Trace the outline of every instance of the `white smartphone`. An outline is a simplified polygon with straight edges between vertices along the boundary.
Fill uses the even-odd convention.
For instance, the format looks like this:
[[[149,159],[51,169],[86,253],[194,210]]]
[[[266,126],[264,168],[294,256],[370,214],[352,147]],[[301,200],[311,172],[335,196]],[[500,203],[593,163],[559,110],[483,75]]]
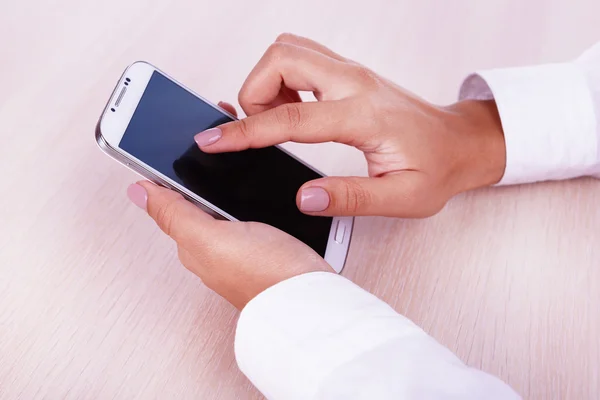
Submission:
[[[230,153],[210,154],[202,152],[194,141],[194,135],[204,130],[234,120],[234,116],[203,98],[146,62],[137,62],[128,67],[120,79],[103,112],[96,128],[96,140],[101,149],[110,156],[147,179],[181,193],[184,197],[215,217],[221,219],[262,222],[280,229],[304,242],[319,254],[339,273],[342,269],[346,259],[353,228],[354,217],[319,217],[305,215],[299,211],[295,202],[297,190],[306,182],[324,176],[320,172],[277,146]]]

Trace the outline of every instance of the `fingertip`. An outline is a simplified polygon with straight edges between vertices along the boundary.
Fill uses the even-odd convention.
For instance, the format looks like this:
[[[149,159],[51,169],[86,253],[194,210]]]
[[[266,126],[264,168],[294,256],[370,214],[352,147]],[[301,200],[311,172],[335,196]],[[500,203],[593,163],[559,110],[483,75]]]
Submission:
[[[305,213],[316,213],[326,211],[330,204],[330,197],[328,191],[322,187],[318,186],[310,186],[306,187],[302,187],[299,191],[297,197],[297,205],[300,210]]]
[[[221,139],[222,135],[222,130],[218,127],[214,127],[199,133],[194,136],[194,140],[199,147],[204,147],[209,146],[215,143]]]
[[[127,192],[128,196],[132,202],[145,210],[149,212],[149,209],[152,205],[149,203],[153,203],[164,194],[163,191],[170,192],[171,191],[150,181],[146,180],[141,180],[129,186]],[[143,202],[144,207],[140,206],[141,202],[136,202],[136,200],[141,198],[143,192],[144,195]],[[132,195],[137,197],[132,198]]]
[[[141,180],[132,185],[138,185],[145,189],[147,193],[151,193],[161,189],[163,189],[163,188],[150,181],[146,180]]]
[[[128,186],[127,191],[127,195],[131,202],[143,210],[147,211],[147,206],[148,194],[144,186],[143,186],[138,183],[135,183]]]
[[[244,129],[242,120],[231,121],[199,133],[193,138],[202,151],[208,153],[215,153],[241,151],[249,148],[249,141],[243,132]]]
[[[216,104],[220,107],[229,113],[237,117],[237,111],[233,105],[229,103],[222,101],[220,101]]]

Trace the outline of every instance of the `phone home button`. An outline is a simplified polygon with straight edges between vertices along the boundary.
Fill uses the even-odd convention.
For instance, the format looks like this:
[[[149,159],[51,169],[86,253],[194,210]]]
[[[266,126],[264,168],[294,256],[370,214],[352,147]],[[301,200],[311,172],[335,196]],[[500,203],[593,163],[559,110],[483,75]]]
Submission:
[[[338,221],[336,228],[334,240],[335,240],[335,242],[340,244],[343,242],[346,228],[344,223],[340,221]]]

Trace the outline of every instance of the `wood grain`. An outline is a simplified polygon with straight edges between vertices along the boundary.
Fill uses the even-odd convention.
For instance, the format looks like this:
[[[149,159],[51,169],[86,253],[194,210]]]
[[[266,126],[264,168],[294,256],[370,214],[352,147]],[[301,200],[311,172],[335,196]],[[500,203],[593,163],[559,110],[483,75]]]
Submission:
[[[210,99],[234,101],[245,76],[277,33],[288,31],[312,37],[437,103],[453,101],[461,78],[475,69],[570,59],[600,38],[597,0],[576,1],[542,0],[368,1],[208,1],[108,0],[100,1],[0,1],[0,170],[2,174],[0,229],[0,399],[249,399],[262,398],[236,368],[232,346],[237,313],[179,265],[173,245],[125,197],[125,187],[136,177],[100,153],[92,136],[97,117],[124,67],[136,59],[149,60]],[[600,183],[587,179],[482,190],[455,197],[440,215],[426,220],[358,219],[345,275],[387,301],[472,365],[500,376],[527,398],[600,398],[600,206]],[[319,146],[289,146],[328,174],[363,174],[366,166],[359,152],[327,143]]]

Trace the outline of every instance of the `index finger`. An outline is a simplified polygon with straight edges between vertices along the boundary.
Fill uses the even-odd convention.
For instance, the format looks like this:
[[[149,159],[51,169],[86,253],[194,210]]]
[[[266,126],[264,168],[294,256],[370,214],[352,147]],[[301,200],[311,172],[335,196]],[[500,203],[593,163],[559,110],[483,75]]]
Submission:
[[[250,148],[261,148],[291,141],[301,143],[319,143],[332,141],[346,144],[357,147],[361,147],[359,134],[363,131],[356,121],[352,122],[346,115],[352,114],[353,102],[336,101],[334,102],[314,102],[285,104],[258,114],[236,121],[230,122],[197,134],[195,140],[203,152],[212,153],[240,151]]]

